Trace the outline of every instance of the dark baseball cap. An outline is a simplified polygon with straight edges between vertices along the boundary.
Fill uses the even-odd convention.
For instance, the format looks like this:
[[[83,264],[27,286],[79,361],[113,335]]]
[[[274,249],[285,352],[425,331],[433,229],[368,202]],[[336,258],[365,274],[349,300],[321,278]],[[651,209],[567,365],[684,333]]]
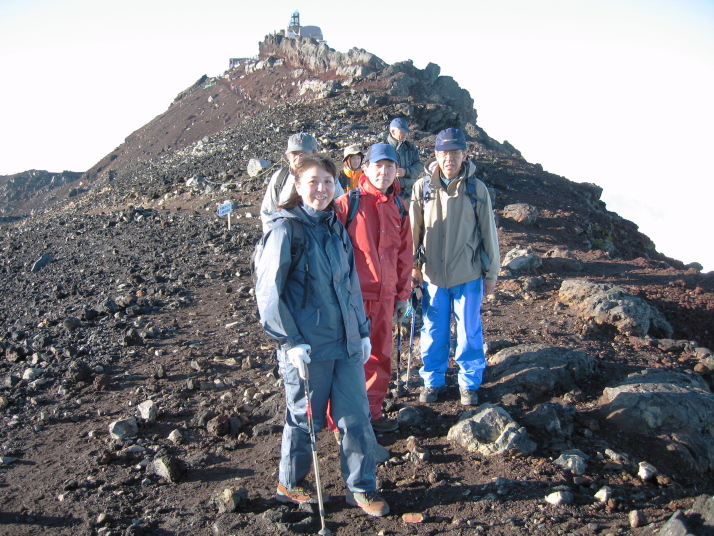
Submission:
[[[408,126],[408,124],[406,120],[402,118],[396,118],[391,121],[390,125],[390,129],[392,128],[396,128],[402,131],[408,132],[412,132],[411,131]]]
[[[435,144],[435,150],[439,151],[460,150],[464,150],[467,148],[465,134],[460,130],[452,127],[443,130],[438,133]]]

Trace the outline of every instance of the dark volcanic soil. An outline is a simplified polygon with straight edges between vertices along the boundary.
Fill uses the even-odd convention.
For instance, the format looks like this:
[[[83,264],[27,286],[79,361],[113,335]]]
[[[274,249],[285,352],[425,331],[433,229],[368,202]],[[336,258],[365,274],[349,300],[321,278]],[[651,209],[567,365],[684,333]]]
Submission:
[[[32,337],[31,348],[40,348],[17,363],[1,363],[5,375],[20,378],[25,367],[44,369],[47,383],[39,386],[25,380],[5,389],[8,404],[0,433],[4,456],[18,459],[2,466],[1,534],[224,534],[287,533],[319,530],[318,518],[273,500],[279,451],[282,398],[271,344],[258,325],[248,270],[249,255],[260,228],[256,219],[234,219],[231,232],[211,214],[184,210],[177,212],[146,210],[67,219],[50,235],[39,226],[2,241],[7,252],[18,239],[26,246],[5,267],[3,296],[16,295],[3,308],[6,347]],[[636,437],[611,437],[590,412],[602,389],[614,378],[645,368],[691,369],[695,360],[607,336],[583,338],[577,318],[554,305],[560,274],[542,274],[535,289],[521,294],[522,278],[501,280],[501,290],[483,306],[486,339],[582,347],[601,361],[600,376],[575,397],[579,426],[568,445],[594,456],[586,477],[577,481],[551,463],[558,453],[546,449],[526,458],[483,458],[450,444],[445,435],[462,411],[454,386],[442,403],[426,405],[417,402],[418,375],[412,374],[410,393],[387,404],[390,413],[407,404],[418,407],[426,420],[424,426],[383,435],[378,441],[390,450],[391,461],[379,467],[379,477],[393,513],[383,519],[370,518],[344,503],[336,445],[330,433],[320,433],[319,444],[328,526],[335,534],[373,534],[520,534],[529,529],[541,534],[618,533],[647,534],[700,493],[713,493],[710,475],[699,475]],[[625,285],[689,321],[677,323],[677,331],[696,330],[691,320],[711,308],[712,278],[643,260],[613,261],[582,253],[588,278]],[[651,462],[668,478],[661,484],[644,484],[626,471],[613,470],[594,458],[608,448]],[[148,399],[156,401],[161,411],[156,423],[142,424],[136,439],[125,443],[108,437],[109,423],[133,415],[137,404]],[[188,469],[176,484],[145,474],[141,461],[163,455],[182,460]],[[87,311],[107,296],[140,295],[138,314],[102,315],[87,321]],[[245,488],[248,496],[235,514],[219,514],[210,497],[225,488]],[[240,418],[239,434],[217,437],[200,424],[208,412]],[[518,232],[501,227],[501,244],[523,241],[538,249],[549,247],[537,233]],[[39,256],[39,245],[60,247],[58,259],[34,275],[26,263]],[[559,484],[575,489],[575,505],[555,507],[542,500]],[[131,326],[157,334],[140,346],[126,346],[122,336]],[[411,435],[430,451],[430,459],[423,461],[408,456],[407,440]],[[642,510],[651,525],[632,530],[626,515],[633,509]],[[612,504],[599,504],[591,495],[606,484],[614,490]],[[401,515],[416,512],[427,515],[421,524],[405,524]],[[83,317],[81,326],[70,332],[62,325],[67,316]],[[506,407],[516,419],[530,408],[514,404]],[[167,439],[172,430],[179,429],[184,440],[178,446]],[[484,402],[501,403],[490,399],[488,382],[481,391]],[[412,369],[420,366],[416,341]],[[84,374],[72,367],[78,362],[88,367]],[[39,331],[48,340],[37,342]]]

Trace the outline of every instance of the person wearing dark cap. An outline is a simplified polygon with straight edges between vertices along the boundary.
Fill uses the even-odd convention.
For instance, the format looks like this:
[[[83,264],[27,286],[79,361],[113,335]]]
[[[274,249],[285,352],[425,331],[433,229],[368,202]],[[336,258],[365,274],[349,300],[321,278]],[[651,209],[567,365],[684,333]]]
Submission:
[[[343,156],[343,160],[344,166],[338,177],[339,182],[345,193],[359,186],[359,180],[362,174],[361,168],[364,158],[364,156],[359,145],[350,145],[344,149]]]
[[[354,248],[356,266],[366,313],[371,322],[371,354],[364,366],[368,399],[370,407],[372,427],[376,433],[395,431],[398,427],[397,420],[382,416],[382,406],[387,393],[391,377],[392,321],[402,321],[411,291],[412,251],[412,238],[406,204],[399,196],[400,184],[395,180],[399,157],[391,144],[379,143],[370,147],[363,173],[359,180],[359,188],[337,199],[335,203],[335,211],[338,218],[345,225]]]
[[[286,201],[292,192],[295,181],[294,169],[305,155],[316,153],[318,149],[317,143],[314,137],[308,133],[301,132],[293,134],[289,137],[285,156],[288,162],[288,167],[282,167],[273,174],[267,186],[263,201],[261,205],[260,215],[263,227],[263,234],[268,231],[272,215],[276,212],[276,207]],[[336,197],[345,193],[340,185],[336,184]]]
[[[494,293],[500,265],[497,230],[489,192],[484,183],[476,178],[476,165],[466,157],[466,139],[461,129],[447,128],[438,133],[435,145],[436,166],[432,173],[424,175],[414,185],[410,210],[414,257],[412,280],[414,286],[422,288],[423,323],[420,342],[423,364],[419,372],[424,382],[420,397],[421,402],[436,402],[444,390],[450,350],[450,324],[452,310],[456,323],[457,343],[454,358],[459,367],[458,378],[460,400],[463,405],[476,405],[478,401],[477,391],[481,384],[486,363],[481,318],[482,296]]]
[[[411,195],[413,185],[422,172],[424,168],[418,149],[408,138],[411,131],[406,120],[402,118],[396,118],[391,121],[389,128],[389,134],[387,138],[387,143],[394,147],[399,157],[399,164],[397,170],[397,180],[400,185],[402,198],[409,199]]]

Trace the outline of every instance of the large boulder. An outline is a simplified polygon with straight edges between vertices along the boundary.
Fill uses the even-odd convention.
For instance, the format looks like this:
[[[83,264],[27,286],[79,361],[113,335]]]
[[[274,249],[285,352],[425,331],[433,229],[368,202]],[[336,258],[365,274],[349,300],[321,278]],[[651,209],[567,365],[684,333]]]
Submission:
[[[497,396],[515,393],[521,394],[529,398],[545,395],[552,396],[570,391],[577,388],[579,383],[584,382],[595,373],[597,361],[584,351],[565,347],[558,347],[541,344],[524,344],[504,349],[488,358],[488,366],[485,371],[485,380],[494,384],[489,387]]]
[[[628,294],[623,288],[607,283],[596,283],[582,279],[570,279],[564,280],[559,291],[558,301],[573,308],[582,319],[594,321],[598,325],[607,325],[615,327],[619,332],[629,336],[643,337],[649,334],[655,337],[668,338],[672,337],[673,329],[662,313],[641,298]]]
[[[687,461],[701,471],[714,469],[714,396],[705,381],[697,375],[648,369],[628,376],[623,382],[605,389],[600,399],[601,411],[609,426],[613,426],[629,434],[661,438],[672,445],[670,450],[681,453]],[[677,444],[684,445],[686,449],[678,448]]]
[[[501,264],[502,268],[505,268],[513,272],[533,272],[540,268],[542,263],[541,258],[529,247],[516,247],[507,252]]]
[[[583,264],[568,248],[556,247],[547,252],[541,259],[543,271],[548,272],[571,271],[581,271],[583,268]]]
[[[504,207],[502,214],[503,218],[512,220],[518,223],[521,223],[526,226],[533,225],[536,221],[538,216],[538,212],[537,208],[526,203],[518,203],[516,204],[511,204]]]
[[[483,404],[476,410],[466,412],[455,426],[448,431],[448,439],[472,452],[477,452],[485,456],[502,455],[528,455],[535,451],[537,445],[529,438],[526,429],[518,425],[511,417],[505,409],[489,404]]]

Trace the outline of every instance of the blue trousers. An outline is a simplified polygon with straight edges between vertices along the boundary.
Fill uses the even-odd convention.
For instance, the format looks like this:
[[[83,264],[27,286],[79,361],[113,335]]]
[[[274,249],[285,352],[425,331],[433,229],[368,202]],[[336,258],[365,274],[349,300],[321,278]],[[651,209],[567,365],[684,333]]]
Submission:
[[[313,362],[308,365],[310,394],[315,432],[319,431],[325,423],[328,400],[330,400],[332,417],[343,435],[341,450],[341,472],[347,488],[353,492],[368,492],[376,489],[376,469],[375,450],[376,440],[370,421],[364,369],[358,359],[340,359],[327,361]],[[308,423],[304,381],[299,376],[298,371],[289,361],[283,353],[279,351],[279,367],[285,385],[286,401],[286,413],[282,439],[279,481],[289,489],[300,484],[310,472],[312,465],[312,454]]]
[[[481,317],[481,307],[483,296],[483,279],[478,279],[449,288],[443,288],[424,282],[422,302],[423,318],[420,346],[422,355],[423,365],[419,372],[426,387],[442,387],[445,383],[445,375],[448,365],[450,349],[450,323],[452,307],[457,329],[457,344],[455,352],[455,361],[459,367],[458,380],[459,386],[475,391],[480,387],[486,365]]]

